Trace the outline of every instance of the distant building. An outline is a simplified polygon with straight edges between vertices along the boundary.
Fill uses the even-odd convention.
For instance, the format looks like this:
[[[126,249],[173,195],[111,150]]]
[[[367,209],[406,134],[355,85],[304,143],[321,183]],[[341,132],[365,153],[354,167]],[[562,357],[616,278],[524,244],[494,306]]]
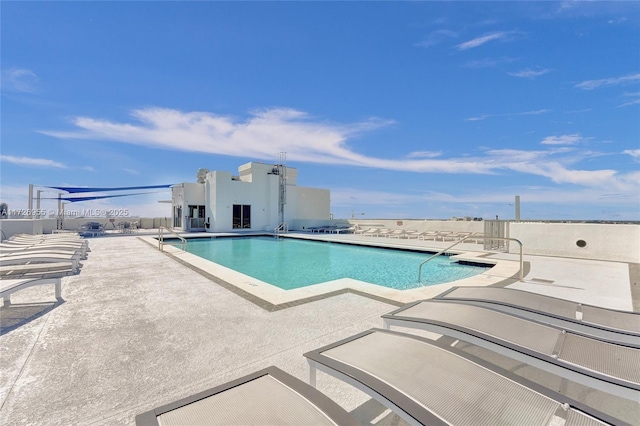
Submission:
[[[288,224],[295,219],[325,220],[330,218],[330,191],[326,189],[302,187],[297,186],[297,169],[281,165],[275,165],[251,162],[239,167],[237,177],[225,171],[198,170],[196,183],[182,183],[172,187],[172,215],[174,228],[190,231],[224,232],[240,230],[272,231],[284,222]]]

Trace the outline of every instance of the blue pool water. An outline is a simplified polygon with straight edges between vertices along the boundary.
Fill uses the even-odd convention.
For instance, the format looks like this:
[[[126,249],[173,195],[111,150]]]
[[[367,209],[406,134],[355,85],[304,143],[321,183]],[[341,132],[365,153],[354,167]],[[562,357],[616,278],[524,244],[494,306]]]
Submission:
[[[186,251],[252,277],[284,289],[293,289],[342,278],[350,278],[395,289],[407,289],[453,281],[469,277],[487,271],[488,267],[461,265],[450,261],[447,256],[439,256],[424,265],[422,271],[422,283],[418,283],[418,270],[420,263],[430,256],[430,254],[407,251],[285,238],[277,239],[270,237],[226,237],[213,239],[191,240],[186,245]]]

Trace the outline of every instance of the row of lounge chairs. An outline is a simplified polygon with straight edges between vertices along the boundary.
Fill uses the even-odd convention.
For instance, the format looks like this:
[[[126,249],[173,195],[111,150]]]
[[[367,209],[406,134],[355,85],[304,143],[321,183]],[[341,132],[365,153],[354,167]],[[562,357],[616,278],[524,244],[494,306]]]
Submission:
[[[63,277],[79,273],[81,266],[80,260],[86,259],[89,249],[87,241],[74,234],[35,235],[23,234],[18,234],[0,243],[0,295],[3,299],[5,307],[11,304],[10,295],[27,287],[49,284],[55,284],[55,298],[61,300],[61,281]]]
[[[356,234],[366,236],[371,236],[393,238],[399,238],[425,240],[442,241],[458,241],[464,239],[467,241],[473,241],[477,243],[483,240],[484,234],[479,232],[463,232],[443,231],[434,231],[430,230],[424,231],[410,230],[378,228],[368,228],[366,229],[358,229],[353,232]]]
[[[361,424],[351,414],[316,390],[317,370],[323,371],[363,391],[398,415],[409,424],[427,425],[551,425],[638,424],[640,394],[640,313],[616,311],[507,288],[457,287],[432,299],[410,304],[383,316],[384,329],[372,329],[304,354],[309,368],[308,385],[273,366],[185,399],[144,412],[136,417],[137,425],[180,424]],[[390,330],[391,325],[436,331],[441,337],[433,339]]]

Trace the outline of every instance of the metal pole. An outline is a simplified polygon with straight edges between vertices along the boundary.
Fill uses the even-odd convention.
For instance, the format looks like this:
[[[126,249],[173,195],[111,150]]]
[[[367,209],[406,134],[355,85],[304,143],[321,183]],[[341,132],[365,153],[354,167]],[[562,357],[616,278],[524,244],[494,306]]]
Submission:
[[[520,197],[521,196],[517,195],[515,197],[515,220],[519,222],[520,220]]]
[[[28,204],[28,216],[29,218],[33,218],[33,184],[29,184]]]
[[[60,216],[60,215],[62,212],[62,206],[61,193],[59,193],[58,198],[58,209],[57,214],[56,229],[62,229],[62,220]]]
[[[40,216],[41,201],[41,197],[40,194],[44,191],[40,190],[37,190],[37,191],[36,209],[38,213],[37,217],[39,218]]]

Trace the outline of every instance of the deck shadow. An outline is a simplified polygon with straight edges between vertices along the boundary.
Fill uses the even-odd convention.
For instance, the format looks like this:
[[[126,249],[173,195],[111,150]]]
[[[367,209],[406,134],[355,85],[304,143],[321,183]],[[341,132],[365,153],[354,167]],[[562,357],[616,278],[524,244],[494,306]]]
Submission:
[[[57,300],[59,301],[51,302],[12,304],[9,306],[0,306],[0,336],[15,330],[37,319],[50,312],[65,302],[64,300]]]

